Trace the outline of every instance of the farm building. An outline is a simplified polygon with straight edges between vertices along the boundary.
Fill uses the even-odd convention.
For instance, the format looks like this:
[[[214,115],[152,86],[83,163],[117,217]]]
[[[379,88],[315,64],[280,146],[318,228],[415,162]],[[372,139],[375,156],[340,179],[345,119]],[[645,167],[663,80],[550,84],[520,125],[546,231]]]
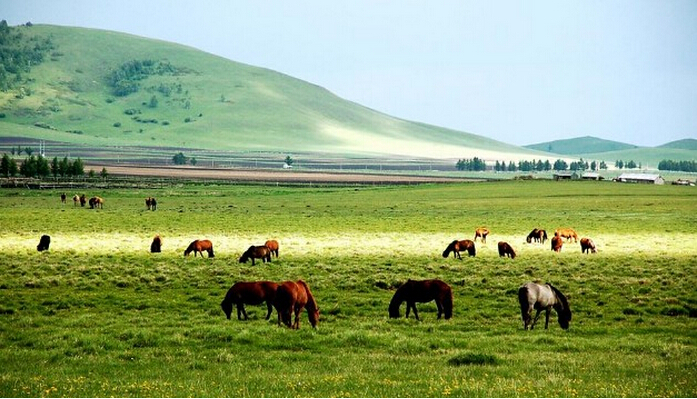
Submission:
[[[558,172],[553,175],[553,179],[557,181],[562,180],[577,180],[579,179],[579,175],[575,172]]]
[[[659,175],[653,174],[631,173],[624,173],[615,179],[619,182],[633,183],[656,184],[664,184],[665,180]]]
[[[582,174],[581,178],[584,180],[604,180],[604,177],[600,176],[600,174],[596,172],[586,172]]]

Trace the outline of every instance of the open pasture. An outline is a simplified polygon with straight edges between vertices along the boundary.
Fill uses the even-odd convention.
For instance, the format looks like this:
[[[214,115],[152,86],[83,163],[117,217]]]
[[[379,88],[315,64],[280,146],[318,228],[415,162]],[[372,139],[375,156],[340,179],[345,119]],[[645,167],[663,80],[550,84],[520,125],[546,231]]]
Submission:
[[[6,396],[423,396],[697,396],[697,296],[696,292],[697,200],[693,187],[623,185],[604,182],[506,182],[398,187],[355,187],[183,186],[157,190],[108,190],[85,193],[105,198],[104,209],[93,210],[60,203],[60,191],[0,190],[0,393]],[[247,306],[249,321],[227,320],[219,306],[228,288],[236,281],[301,279],[307,281],[320,307],[319,329],[312,330],[304,312],[299,331],[276,327],[276,313],[265,322],[266,306]],[[454,289],[453,319],[437,320],[435,303],[417,304],[421,320],[388,318],[387,306],[397,287],[408,279],[440,278]],[[533,331],[523,331],[516,289],[526,281],[551,282],[568,297],[573,315],[569,331],[561,330],[552,311],[549,330],[544,331],[544,315]],[[571,227],[597,244],[598,254],[581,254],[580,244],[566,241],[560,254],[550,251],[550,244],[527,244],[524,239],[535,226],[546,229],[551,238],[556,227]],[[474,239],[474,229],[482,225],[490,230],[486,245],[477,240],[477,257],[443,258],[441,252],[453,239]],[[280,257],[269,263],[237,263],[243,250],[272,238],[280,241]],[[214,259],[182,256],[189,242],[201,238],[211,239],[216,250]],[[497,241],[507,241],[517,252],[516,259],[498,257]],[[162,254],[149,254],[150,241],[158,233],[163,239]],[[50,251],[39,253],[35,249],[42,234],[51,235]],[[149,196],[158,198],[158,210],[148,212],[143,201]]]

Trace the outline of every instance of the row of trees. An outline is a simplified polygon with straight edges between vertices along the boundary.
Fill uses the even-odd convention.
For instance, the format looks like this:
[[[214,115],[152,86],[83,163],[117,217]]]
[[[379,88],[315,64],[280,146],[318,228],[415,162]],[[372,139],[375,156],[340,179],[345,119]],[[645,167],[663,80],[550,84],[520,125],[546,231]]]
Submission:
[[[0,162],[0,175],[7,177],[16,177],[18,174],[24,177],[37,177],[42,178],[52,176],[56,177],[75,176],[84,176],[84,162],[79,158],[71,161],[65,156],[61,161],[56,157],[49,163],[48,159],[42,156],[36,157],[32,155],[28,157],[18,166],[16,160],[5,153]]]
[[[637,164],[635,161],[631,160],[629,161],[617,160],[615,163],[615,167],[619,169],[632,169],[641,168],[641,163]]]
[[[173,156],[172,160],[175,165],[185,165],[188,161],[191,165],[196,166],[197,162],[196,158],[192,157],[191,158],[187,157],[181,152],[179,152],[179,153]]]
[[[662,160],[658,165],[659,170],[671,171],[692,172],[697,172],[697,161],[682,161],[666,160]]]
[[[513,172],[519,171],[526,172],[530,172],[537,171],[539,172],[552,170],[559,171],[573,170],[571,171],[588,170],[595,171],[601,169],[607,169],[607,165],[602,161],[599,163],[595,161],[590,162],[582,160],[569,163],[560,159],[551,164],[549,160],[542,161],[533,159],[532,161],[528,161],[520,160],[517,164],[512,161],[508,163],[497,160],[494,166],[494,170],[500,172],[506,171]],[[487,170],[486,162],[476,157],[472,159],[461,159],[456,162],[456,170],[467,171],[483,171]]]

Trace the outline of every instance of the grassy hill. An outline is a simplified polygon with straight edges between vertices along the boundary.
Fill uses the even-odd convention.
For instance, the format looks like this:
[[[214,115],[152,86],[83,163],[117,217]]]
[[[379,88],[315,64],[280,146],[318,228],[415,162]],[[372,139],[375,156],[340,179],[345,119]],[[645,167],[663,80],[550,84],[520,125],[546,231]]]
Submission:
[[[684,140],[679,140],[667,143],[662,145],[656,148],[674,149],[691,150],[697,150],[697,139],[682,139]]]
[[[233,151],[307,152],[331,154],[409,157],[458,158],[477,156],[484,159],[540,158],[540,153],[475,135],[398,119],[340,98],[323,88],[276,72],[235,62],[185,46],[113,32],[81,28],[35,25],[17,27],[26,37],[50,37],[55,47],[45,61],[32,69],[25,82],[10,91],[0,93],[0,112],[5,115],[0,121],[3,136],[24,137],[95,146],[130,146],[169,147]],[[109,78],[133,63],[152,63],[160,69],[137,77],[131,83],[138,87],[137,92],[122,96],[109,86]]]
[[[586,154],[633,149],[638,147],[633,145],[589,136],[548,142],[524,146],[527,148],[551,153],[575,156]]]

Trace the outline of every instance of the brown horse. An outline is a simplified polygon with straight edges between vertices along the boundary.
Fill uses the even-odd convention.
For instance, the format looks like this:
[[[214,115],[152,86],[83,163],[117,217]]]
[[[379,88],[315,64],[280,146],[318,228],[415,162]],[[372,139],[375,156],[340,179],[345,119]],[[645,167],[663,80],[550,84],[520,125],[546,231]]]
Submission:
[[[453,252],[453,256],[461,260],[460,251],[466,250],[471,258],[476,255],[476,250],[474,242],[470,240],[466,239],[464,240],[455,240],[449,244],[442,254],[443,258],[447,258],[451,252]]]
[[[546,231],[546,230],[534,228],[527,237],[526,239],[527,243],[531,243],[534,239],[535,242],[539,242],[543,244],[548,238]]]
[[[199,253],[203,259],[203,251],[207,251],[209,259],[210,258],[214,257],[213,245],[210,240],[195,240],[190,244],[184,252],[184,256],[188,256],[193,250],[195,258],[197,253]]]
[[[245,304],[256,305],[266,302],[267,308],[267,314],[265,319],[268,320],[272,312],[278,284],[270,281],[257,281],[255,282],[237,282],[229,289],[224,299],[221,303],[221,307],[226,315],[227,319],[231,318],[233,304],[236,305],[238,320],[242,320],[243,316],[245,321],[249,319],[244,306]]]
[[[89,199],[89,204],[91,209],[99,208],[103,209],[104,200],[100,197],[96,196]]]
[[[498,243],[498,248],[499,256],[502,257],[508,256],[512,259],[516,258],[516,254],[512,247],[506,242],[501,241],[499,242]]]
[[[581,248],[582,253],[596,253],[596,247],[592,239],[588,238],[581,238],[580,242]]]
[[[576,243],[578,240],[578,236],[576,232],[573,229],[569,228],[562,228],[564,229],[559,229],[555,230],[555,236],[559,236],[565,238],[569,241],[570,241],[572,237]]]
[[[85,194],[82,194],[79,198],[80,203],[81,207],[84,207],[87,202],[87,199]]]
[[[522,319],[526,331],[529,326],[532,331],[537,321],[542,310],[545,310],[545,329],[547,329],[551,308],[554,308],[558,316],[558,321],[562,329],[568,329],[572,317],[567,298],[556,288],[548,283],[543,285],[531,282],[528,282],[519,288],[518,293]],[[537,310],[535,318],[531,318],[533,309]]]
[[[397,289],[390,302],[388,310],[390,318],[400,318],[399,309],[403,301],[407,301],[406,314],[406,318],[408,318],[410,310],[412,310],[416,319],[419,320],[415,302],[423,303],[435,300],[438,311],[438,320],[444,315],[446,320],[452,318],[453,301],[452,289],[448,284],[438,279],[424,280],[412,280],[410,279]]]
[[[61,203],[65,204],[66,203],[67,195],[65,193],[61,193],[60,197],[61,199]]]
[[[560,237],[555,235],[551,240],[551,249],[556,252],[560,252],[562,248],[563,242],[563,241]]]
[[[279,253],[279,245],[278,241],[274,240],[267,240],[264,245],[270,250],[272,254],[274,254],[278,259]]]
[[[486,243],[486,239],[487,235],[491,232],[486,228],[482,227],[475,229],[475,233],[474,240],[476,242],[477,237],[481,237],[481,242]]]
[[[287,326],[293,329],[299,329],[300,325],[300,315],[303,309],[307,308],[308,318],[312,327],[316,329],[319,321],[319,308],[307,284],[301,279],[296,282],[286,281],[280,284],[277,289],[274,304],[278,314],[278,325],[280,326],[282,321]],[[296,318],[291,326],[291,319],[293,312]]]
[[[271,262],[271,251],[268,247],[264,246],[256,246],[252,245],[245,251],[239,259],[239,263],[246,263],[250,258],[252,261],[252,265],[255,265],[255,258],[262,259],[263,262]]]
[[[162,240],[160,236],[156,235],[153,240],[151,244],[150,249],[151,253],[159,253],[161,252]]]

